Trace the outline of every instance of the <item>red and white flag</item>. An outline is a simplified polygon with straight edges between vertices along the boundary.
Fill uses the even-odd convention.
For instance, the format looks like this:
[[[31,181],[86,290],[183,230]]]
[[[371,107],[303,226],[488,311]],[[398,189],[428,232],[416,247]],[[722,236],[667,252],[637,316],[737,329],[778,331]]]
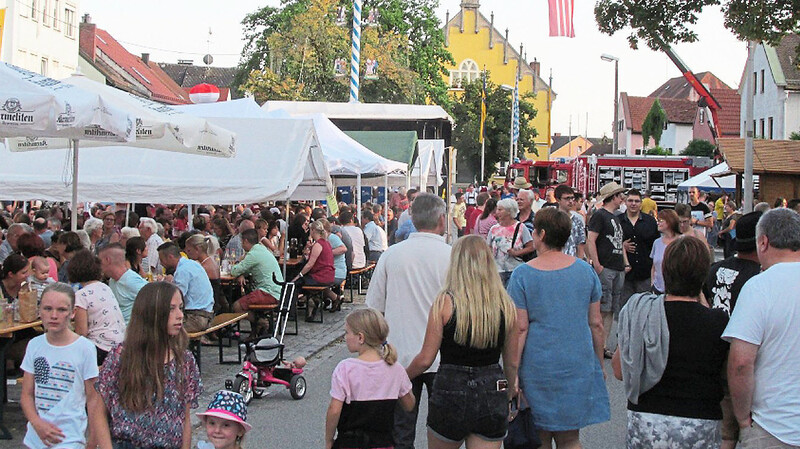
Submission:
[[[548,0],[549,4],[549,14],[550,36],[563,36],[573,38],[575,37],[573,22],[574,0]]]

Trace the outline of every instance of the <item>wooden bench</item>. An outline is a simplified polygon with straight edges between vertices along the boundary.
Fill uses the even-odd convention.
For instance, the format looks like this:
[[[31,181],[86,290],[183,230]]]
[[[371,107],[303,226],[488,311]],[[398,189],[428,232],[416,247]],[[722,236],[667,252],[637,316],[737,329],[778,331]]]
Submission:
[[[215,316],[210,325],[206,330],[190,333],[188,334],[189,340],[189,347],[195,357],[199,370],[201,367],[201,337],[212,333],[222,329],[229,328],[229,332],[234,330],[240,332],[240,321],[244,319],[249,315],[245,312],[233,312],[231,313],[225,313]],[[219,353],[219,364],[230,364],[241,363],[242,359],[241,349],[237,345],[238,361],[225,361],[223,357],[223,348],[222,337],[217,338]],[[233,337],[229,334],[229,342],[232,342]]]
[[[266,318],[269,322],[269,328],[270,332],[274,332],[275,321],[274,312],[279,309],[279,304],[250,304],[247,311],[253,312],[255,316],[257,323],[260,318]],[[255,329],[251,329],[250,338],[254,338],[258,335],[255,335]]]
[[[312,319],[306,321],[312,322],[323,323],[323,317],[325,306],[325,295],[328,290],[330,290],[331,286],[320,285],[322,286],[302,286],[301,289],[306,296],[306,307],[308,307],[309,302],[313,296],[319,296],[319,304],[317,308],[314,313],[315,315],[319,311],[320,320],[313,320],[313,314],[311,317]]]
[[[374,262],[368,261],[366,266],[362,268],[354,269],[348,271],[347,283],[349,284],[350,299],[348,302],[353,304],[354,298],[354,287],[355,283],[354,278],[357,277],[358,279],[358,294],[360,295],[364,294],[362,291],[362,280],[363,276],[371,274],[377,264]]]

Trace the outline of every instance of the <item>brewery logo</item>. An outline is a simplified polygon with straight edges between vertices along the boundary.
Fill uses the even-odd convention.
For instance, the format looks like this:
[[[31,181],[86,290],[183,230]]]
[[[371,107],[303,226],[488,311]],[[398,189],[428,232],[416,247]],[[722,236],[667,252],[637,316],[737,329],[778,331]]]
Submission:
[[[70,104],[65,102],[65,111],[58,116],[57,121],[58,125],[63,126],[69,126],[75,123],[75,115]]]
[[[222,152],[218,149],[212,146],[206,145],[198,145],[197,148],[198,151],[204,153],[220,153]]]
[[[34,121],[34,116],[30,113],[34,111],[23,110],[23,106],[18,98],[9,97],[0,108],[0,122],[13,125],[18,124],[32,124]]]
[[[229,149],[232,154],[235,154],[235,136],[231,136],[231,141],[229,147]]]
[[[89,138],[96,139],[116,139],[117,137],[114,133],[103,128],[97,125],[92,125],[84,129],[84,136]]]
[[[147,138],[153,136],[153,126],[145,126],[141,118],[136,118],[136,138]]]
[[[25,150],[42,149],[47,148],[48,144],[47,140],[43,138],[35,137],[25,137],[24,140],[19,140],[16,145],[18,150]]]

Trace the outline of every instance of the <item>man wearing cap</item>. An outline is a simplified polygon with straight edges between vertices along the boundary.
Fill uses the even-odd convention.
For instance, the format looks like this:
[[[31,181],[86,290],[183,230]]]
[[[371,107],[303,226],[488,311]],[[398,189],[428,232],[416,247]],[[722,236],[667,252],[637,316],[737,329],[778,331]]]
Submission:
[[[624,200],[624,188],[615,182],[610,182],[602,187],[597,197],[597,202],[603,204],[591,216],[588,226],[588,235],[586,245],[586,252],[600,280],[602,288],[601,311],[605,333],[604,344],[608,337],[613,321],[614,314],[618,312],[621,306],[621,296],[624,284],[625,272],[630,270],[623,246],[623,229],[619,219],[615,214]],[[610,358],[611,352],[606,348],[606,358]]]
[[[740,429],[739,448],[771,448],[788,449],[800,447],[800,414],[797,409],[800,402],[800,275],[800,214],[785,208],[769,210],[761,216],[756,227],[756,249],[763,272],[751,278],[742,289],[722,338],[730,343],[727,374],[734,413]]]
[[[735,248],[736,254],[712,265],[703,289],[704,295],[711,307],[723,310],[729,315],[733,311],[741,289],[749,279],[759,274],[761,269],[756,248],[756,226],[762,212],[752,212],[741,217],[736,224],[737,239]],[[722,439],[722,449],[731,449],[735,447],[739,436],[739,429],[732,408],[730,393],[725,382],[724,389],[725,395],[721,404],[723,413],[723,417],[721,429]]]

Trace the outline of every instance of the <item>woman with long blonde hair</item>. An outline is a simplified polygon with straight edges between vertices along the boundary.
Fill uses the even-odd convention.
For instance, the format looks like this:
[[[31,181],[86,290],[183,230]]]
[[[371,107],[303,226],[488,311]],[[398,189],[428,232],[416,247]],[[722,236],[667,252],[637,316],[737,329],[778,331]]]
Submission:
[[[428,369],[440,353],[441,359],[429,405],[428,424],[428,448],[456,448],[465,442],[467,448],[499,448],[506,434],[508,425],[508,401],[516,394],[517,364],[514,355],[517,351],[516,322],[516,310],[500,279],[491,250],[481,236],[471,235],[459,239],[454,245],[444,287],[431,308],[423,348],[406,370],[412,379]],[[503,368],[498,363],[502,354]]]
[[[101,396],[110,417],[110,436],[115,449],[130,449],[142,447],[178,448],[189,449],[191,442],[191,423],[189,410],[198,406],[197,400],[202,390],[198,367],[188,348],[188,337],[183,327],[183,297],[180,290],[173,284],[165,282],[155,282],[144,286],[136,297],[124,342],[110,351],[101,369],[96,388]],[[108,435],[106,428],[100,439],[101,443]]]

